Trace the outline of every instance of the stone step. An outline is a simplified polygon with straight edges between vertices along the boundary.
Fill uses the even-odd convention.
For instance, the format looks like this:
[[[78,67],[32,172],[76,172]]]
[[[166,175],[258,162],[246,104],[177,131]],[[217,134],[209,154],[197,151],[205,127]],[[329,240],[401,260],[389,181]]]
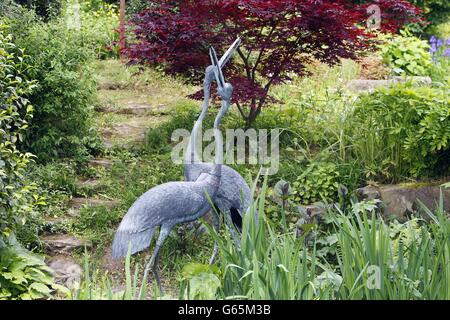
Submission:
[[[106,159],[100,158],[98,159],[92,159],[88,161],[89,166],[96,168],[101,168],[110,169],[113,165],[113,161],[109,159]]]
[[[121,114],[126,114],[140,116],[144,116],[154,114],[165,114],[166,112],[167,107],[165,105],[161,105],[153,106],[147,104],[143,104],[129,103],[129,104],[117,110],[116,113]]]
[[[115,208],[116,207],[120,204],[120,202],[116,200],[108,200],[89,198],[72,198],[69,202],[68,207],[69,205],[69,209],[68,214],[71,216],[76,216],[78,215],[78,211],[84,206],[95,207],[105,207],[111,209]]]
[[[63,254],[67,254],[76,249],[83,249],[86,247],[90,247],[92,246],[90,242],[80,239],[72,235],[66,234],[56,234],[52,235],[46,235],[41,237],[41,241],[43,242],[45,249],[50,255]]]
[[[58,255],[50,258],[47,262],[48,266],[52,271],[55,278],[56,283],[65,286],[69,288],[73,288],[76,283],[80,283],[83,271],[80,265],[76,263],[74,259],[70,257],[62,255]]]
[[[398,83],[402,83],[411,82],[413,86],[428,86],[432,84],[432,79],[429,77],[393,77],[392,79],[384,80],[370,80],[358,79],[350,81],[347,85],[347,87],[350,91],[357,92],[371,92],[379,88],[384,88],[390,87]]]
[[[138,124],[131,123],[118,123],[113,125],[110,129],[103,129],[102,134],[104,144],[107,148],[111,148],[115,144],[130,144],[143,143],[145,140],[146,134],[150,128],[147,126],[142,126]]]
[[[85,188],[89,188],[93,189],[98,188],[101,184],[102,183],[101,180],[95,179],[88,179],[86,180],[78,180],[77,183],[76,183],[78,187]]]
[[[79,190],[78,194],[84,197],[88,197],[92,196],[96,193],[101,192],[106,186],[106,185],[102,180],[98,179],[87,179],[83,180],[79,179],[76,182],[77,189]]]
[[[43,225],[43,229],[45,233],[50,234],[60,233],[66,231],[67,228],[65,226],[69,221],[69,217],[60,216],[62,217],[45,217],[44,220]]]

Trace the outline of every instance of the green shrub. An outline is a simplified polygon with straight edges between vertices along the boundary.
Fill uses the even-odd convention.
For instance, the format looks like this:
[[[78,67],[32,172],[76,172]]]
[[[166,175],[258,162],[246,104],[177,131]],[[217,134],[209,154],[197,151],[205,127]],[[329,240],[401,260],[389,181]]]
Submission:
[[[429,46],[427,42],[416,37],[410,35],[402,31],[400,35],[385,35],[381,37],[383,43],[380,47],[384,62],[388,64],[397,75],[404,75],[421,76],[428,75],[431,64],[431,57],[429,51]]]
[[[13,0],[17,3],[35,11],[37,15],[47,20],[53,17],[55,17],[60,13],[63,6],[65,0]]]
[[[126,13],[129,15],[133,15],[139,13],[145,9],[151,6],[151,2],[147,0],[128,0],[127,3],[126,9]]]
[[[413,4],[421,8],[423,11],[427,20],[431,23],[432,26],[445,21],[449,18],[450,14],[450,2],[446,0],[408,0]]]
[[[337,190],[339,186],[339,177],[340,175],[336,164],[329,162],[311,162],[302,173],[293,183],[293,188],[294,200],[299,203],[308,204],[324,200],[334,200],[337,196]]]
[[[26,149],[37,155],[39,161],[45,162],[57,157],[85,157],[91,153],[96,153],[100,148],[99,140],[91,126],[96,86],[90,65],[94,56],[91,50],[83,46],[83,36],[67,29],[62,20],[53,21],[46,24],[36,21],[24,29],[18,29],[17,24],[22,23],[18,19],[12,29],[16,31],[15,40],[17,46],[25,49],[31,65],[26,72],[29,79],[37,80],[39,86],[28,96],[35,108],[34,117],[26,134],[23,145]]]
[[[82,36],[82,45],[94,51],[97,58],[104,59],[110,57],[118,57],[118,48],[114,45],[119,39],[119,35],[117,31],[119,24],[119,17],[117,7],[114,5],[101,2],[101,5],[96,5],[88,1],[81,1],[80,22],[80,33]]]
[[[438,176],[443,176],[449,172],[450,164],[450,102],[447,89],[425,88],[412,88],[408,85],[399,85],[389,89],[383,89],[361,97],[352,117],[348,120],[354,124],[349,134],[352,138],[354,151],[357,159],[364,165],[368,177],[376,177],[380,179],[397,180],[405,176],[415,177]]]
[[[30,184],[24,178],[24,174],[32,158],[31,153],[21,153],[16,145],[22,141],[32,115],[33,108],[25,96],[30,94],[35,86],[34,82],[24,80],[23,73],[28,67],[27,58],[17,51],[12,41],[12,36],[5,35],[4,26],[0,25],[0,238],[9,237],[18,225],[24,224],[26,215],[32,211],[34,202],[33,195],[34,185]]]

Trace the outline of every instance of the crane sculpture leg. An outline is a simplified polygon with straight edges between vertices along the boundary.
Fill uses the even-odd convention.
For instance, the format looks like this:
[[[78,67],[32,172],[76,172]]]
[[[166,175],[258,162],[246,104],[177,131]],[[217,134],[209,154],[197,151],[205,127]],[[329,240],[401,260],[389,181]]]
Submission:
[[[211,210],[212,214],[212,216],[213,222],[212,220],[214,230],[217,232],[220,230],[220,217],[217,211],[216,212],[216,208],[213,208],[213,210]],[[214,246],[211,258],[210,257],[209,264],[211,265],[214,263],[217,256],[219,247],[217,242],[215,239],[214,244]]]
[[[173,227],[174,226],[162,225],[160,231],[159,236],[156,242],[155,248],[149,261],[146,266],[144,273],[144,281],[148,281],[148,277],[150,270],[153,272],[154,276],[159,288],[161,294],[164,295],[164,291],[161,284],[160,279],[158,272],[158,267],[159,253],[160,249],[170,233]]]

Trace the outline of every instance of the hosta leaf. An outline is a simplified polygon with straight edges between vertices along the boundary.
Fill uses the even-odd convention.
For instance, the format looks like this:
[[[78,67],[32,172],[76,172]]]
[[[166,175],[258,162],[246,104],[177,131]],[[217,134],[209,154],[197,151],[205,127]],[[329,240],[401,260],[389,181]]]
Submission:
[[[49,295],[51,293],[51,289],[47,286],[46,285],[41,283],[35,282],[36,283],[32,283],[29,287],[30,290],[33,290],[45,295]]]

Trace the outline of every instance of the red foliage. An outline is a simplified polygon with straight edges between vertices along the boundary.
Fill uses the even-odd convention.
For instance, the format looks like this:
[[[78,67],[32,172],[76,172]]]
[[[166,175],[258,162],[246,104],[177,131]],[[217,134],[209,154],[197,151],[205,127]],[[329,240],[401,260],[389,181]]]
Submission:
[[[220,53],[233,42],[238,35],[242,38],[242,44],[238,52],[239,59],[234,59],[225,69],[225,74],[235,88],[233,96],[249,126],[256,117],[261,108],[270,98],[268,95],[271,85],[288,81],[292,74],[305,75],[305,66],[314,59],[330,64],[335,64],[342,58],[356,58],[359,53],[368,48],[371,35],[363,27],[368,17],[366,11],[367,5],[356,5],[347,0],[176,0],[157,0],[152,7],[135,16],[131,23],[136,39],[125,51],[131,62],[162,65],[169,74],[183,74],[196,83],[200,82],[206,67],[210,64],[208,50],[211,45]],[[417,14],[416,9],[404,0],[377,0],[383,12],[383,30],[395,30]],[[244,106],[250,107],[249,113],[245,114]]]

